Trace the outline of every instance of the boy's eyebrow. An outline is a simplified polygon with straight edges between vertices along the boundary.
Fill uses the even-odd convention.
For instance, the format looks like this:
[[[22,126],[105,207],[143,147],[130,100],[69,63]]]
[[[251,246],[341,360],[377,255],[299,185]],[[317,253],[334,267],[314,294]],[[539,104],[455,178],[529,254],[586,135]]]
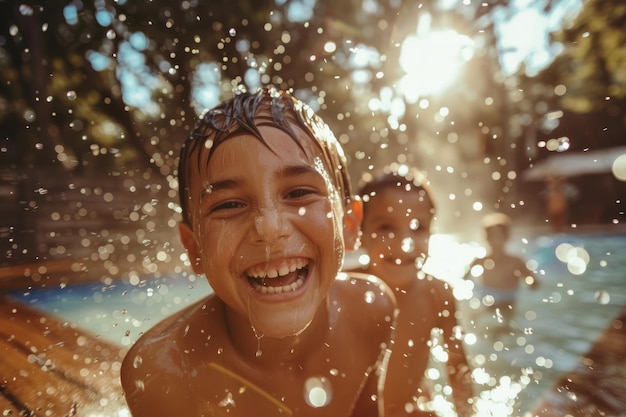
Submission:
[[[312,166],[303,164],[301,165],[290,165],[279,170],[277,174],[278,177],[294,177],[304,175],[310,175],[323,176]],[[240,178],[233,178],[217,181],[209,184],[209,186],[201,192],[201,197],[202,197],[213,192],[235,188],[243,182]]]
[[[201,191],[201,198],[216,191],[220,191],[226,189],[231,189],[236,187],[242,182],[237,179],[228,179],[210,183],[206,188]]]
[[[320,176],[322,175],[315,167],[310,165],[303,164],[301,165],[290,165],[280,169],[278,176],[293,177],[303,175],[307,175],[314,174]]]

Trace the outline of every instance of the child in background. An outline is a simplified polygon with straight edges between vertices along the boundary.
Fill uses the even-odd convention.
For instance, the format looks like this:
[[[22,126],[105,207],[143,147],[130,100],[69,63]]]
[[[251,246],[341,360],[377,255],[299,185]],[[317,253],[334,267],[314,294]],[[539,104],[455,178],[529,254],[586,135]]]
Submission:
[[[474,284],[473,293],[502,326],[497,327],[508,331],[514,318],[517,293],[520,281],[534,289],[539,285],[535,276],[529,269],[523,259],[507,252],[506,246],[510,238],[511,230],[511,218],[503,213],[492,213],[483,217],[482,224],[484,235],[488,245],[488,251],[485,257],[476,259],[470,265],[466,278],[472,280]]]
[[[394,290],[399,310],[396,332],[384,389],[385,417],[410,415],[429,416],[436,414],[420,406],[430,395],[423,391],[423,381],[429,360],[434,333],[439,332],[448,357],[446,367],[449,383],[452,389],[453,401],[458,415],[464,417],[472,414],[471,399],[474,394],[470,371],[457,323],[455,299],[450,288],[446,283],[427,274],[421,269],[428,254],[432,222],[435,215],[435,205],[433,197],[422,173],[415,169],[402,165],[394,168],[387,167],[383,173],[364,185],[359,193],[363,201],[362,246],[368,253],[370,261],[365,271],[381,278]]]
[[[393,293],[380,280],[340,274],[345,248],[352,249],[356,241],[362,213],[360,202],[352,197],[342,149],[327,125],[307,106],[285,92],[265,88],[256,93],[240,93],[201,116],[181,152],[179,170],[180,197],[183,219],[178,230],[195,274],[204,274],[215,293],[162,321],[143,335],[132,347],[124,360],[120,376],[132,416],[378,416],[379,366],[384,365],[394,323],[395,304]]]

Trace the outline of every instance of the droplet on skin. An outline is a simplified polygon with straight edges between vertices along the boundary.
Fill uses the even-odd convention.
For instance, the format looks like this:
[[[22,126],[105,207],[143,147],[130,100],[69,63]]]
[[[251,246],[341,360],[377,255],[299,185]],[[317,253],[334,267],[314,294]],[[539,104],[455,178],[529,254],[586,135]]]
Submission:
[[[23,4],[19,6],[19,12],[24,16],[29,16],[33,15],[33,9],[30,5],[24,4]]]
[[[133,361],[133,367],[137,369],[138,368],[142,365],[142,357],[139,355],[135,356],[135,357]]]
[[[404,238],[402,241],[401,246],[401,250],[406,253],[410,253],[414,251],[415,247],[415,243],[413,239],[411,238]]]
[[[145,391],[145,387],[144,382],[143,380],[135,380],[135,384],[136,388],[142,391]]]
[[[304,386],[304,398],[308,405],[315,408],[323,407],[329,404],[332,398],[332,388],[330,382],[327,378],[320,376],[315,376],[307,379]]]
[[[219,407],[226,407],[230,405],[234,406],[236,405],[234,399],[233,401],[233,396],[231,392],[228,392],[225,398],[221,400],[218,404]]]

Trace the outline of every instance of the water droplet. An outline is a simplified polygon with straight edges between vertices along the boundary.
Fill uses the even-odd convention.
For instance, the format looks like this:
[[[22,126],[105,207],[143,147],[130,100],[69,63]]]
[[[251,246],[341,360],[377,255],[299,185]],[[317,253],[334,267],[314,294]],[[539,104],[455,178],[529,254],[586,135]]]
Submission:
[[[372,291],[366,291],[364,294],[364,298],[366,303],[371,304],[374,302],[376,297],[374,292]]]
[[[133,361],[133,367],[135,368],[139,368],[142,364],[142,358],[140,355],[136,355]]]
[[[23,4],[19,6],[19,13],[25,16],[29,16],[33,15],[33,9],[30,5],[24,4]]]
[[[229,36],[233,37],[237,35],[236,29],[232,28],[230,28],[229,31]]]
[[[36,117],[35,113],[32,109],[29,109],[25,110],[23,115],[24,119],[28,122],[32,122],[35,121]]]
[[[73,90],[71,90],[66,93],[66,97],[70,100],[75,100],[77,97],[77,95],[75,91]]]
[[[306,213],[306,209],[305,207],[301,207],[298,209],[298,213],[300,216],[304,216]]]
[[[603,305],[609,304],[610,300],[610,295],[607,291],[603,290],[602,290],[595,292],[595,299],[601,304],[605,304]]]
[[[499,308],[496,308],[495,316],[498,323],[503,323],[504,321],[503,315],[502,314]]]
[[[135,384],[136,388],[137,388],[142,391],[145,391],[145,387],[144,382],[143,380],[135,380]]]
[[[307,379],[304,386],[304,398],[308,405],[315,408],[324,407],[330,403],[332,396],[332,388],[330,382],[327,378],[320,376],[315,376]]]
[[[113,29],[109,29],[106,34],[107,39],[112,40],[116,38],[116,33]]]
[[[223,407],[229,406],[230,405],[234,406],[236,405],[231,392],[228,392],[225,398],[221,400],[218,404],[218,406]]]
[[[415,247],[415,243],[413,239],[411,238],[404,238],[402,241],[401,246],[401,250],[406,253],[409,253],[414,251]]]

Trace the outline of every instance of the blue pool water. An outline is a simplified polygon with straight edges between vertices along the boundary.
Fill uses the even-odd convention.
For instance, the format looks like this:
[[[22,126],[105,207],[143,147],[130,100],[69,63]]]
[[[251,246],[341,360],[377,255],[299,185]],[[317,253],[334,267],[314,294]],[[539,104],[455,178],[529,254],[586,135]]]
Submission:
[[[518,326],[514,332],[495,335],[489,333],[492,328],[488,317],[478,321],[474,329],[467,325],[466,332],[475,336],[468,339],[467,352],[475,368],[479,368],[477,390],[482,392],[479,406],[485,415],[523,415],[563,374],[572,369],[626,303],[626,233],[606,234],[597,233],[574,235],[549,235],[516,239],[511,246],[513,251],[528,259],[536,268],[541,287],[535,290],[519,288],[516,322]],[[205,278],[190,275],[146,281],[136,285],[120,282],[108,286],[98,283],[68,286],[64,288],[34,290],[14,293],[14,297],[34,307],[73,323],[103,339],[119,346],[128,347],[144,332],[159,321],[211,292]],[[469,311],[468,302],[461,300],[459,304],[461,312]]]
[[[118,281],[110,285],[95,283],[72,285],[62,288],[35,289],[24,292],[17,292],[13,294],[16,299],[75,324],[102,339],[119,346],[128,347],[144,332],[164,318],[211,293],[211,289],[204,277],[197,277],[193,275],[188,275],[182,278],[164,278],[145,281],[136,285]]]
[[[520,287],[516,319],[519,328],[512,334],[500,334],[491,339],[478,338],[477,343],[468,347],[468,352],[474,361],[499,381],[492,387],[487,384],[482,387],[495,392],[494,396],[501,395],[497,390],[505,385],[521,385],[510,391],[521,389],[507,411],[507,415],[523,415],[561,376],[575,367],[581,356],[589,350],[598,337],[610,324],[626,303],[626,234],[588,234],[584,235],[555,235],[541,236],[525,242],[518,241],[514,248],[527,259],[536,262],[540,287],[536,290]],[[477,328],[475,333],[480,334],[482,330]],[[626,381],[614,381],[625,385]]]

